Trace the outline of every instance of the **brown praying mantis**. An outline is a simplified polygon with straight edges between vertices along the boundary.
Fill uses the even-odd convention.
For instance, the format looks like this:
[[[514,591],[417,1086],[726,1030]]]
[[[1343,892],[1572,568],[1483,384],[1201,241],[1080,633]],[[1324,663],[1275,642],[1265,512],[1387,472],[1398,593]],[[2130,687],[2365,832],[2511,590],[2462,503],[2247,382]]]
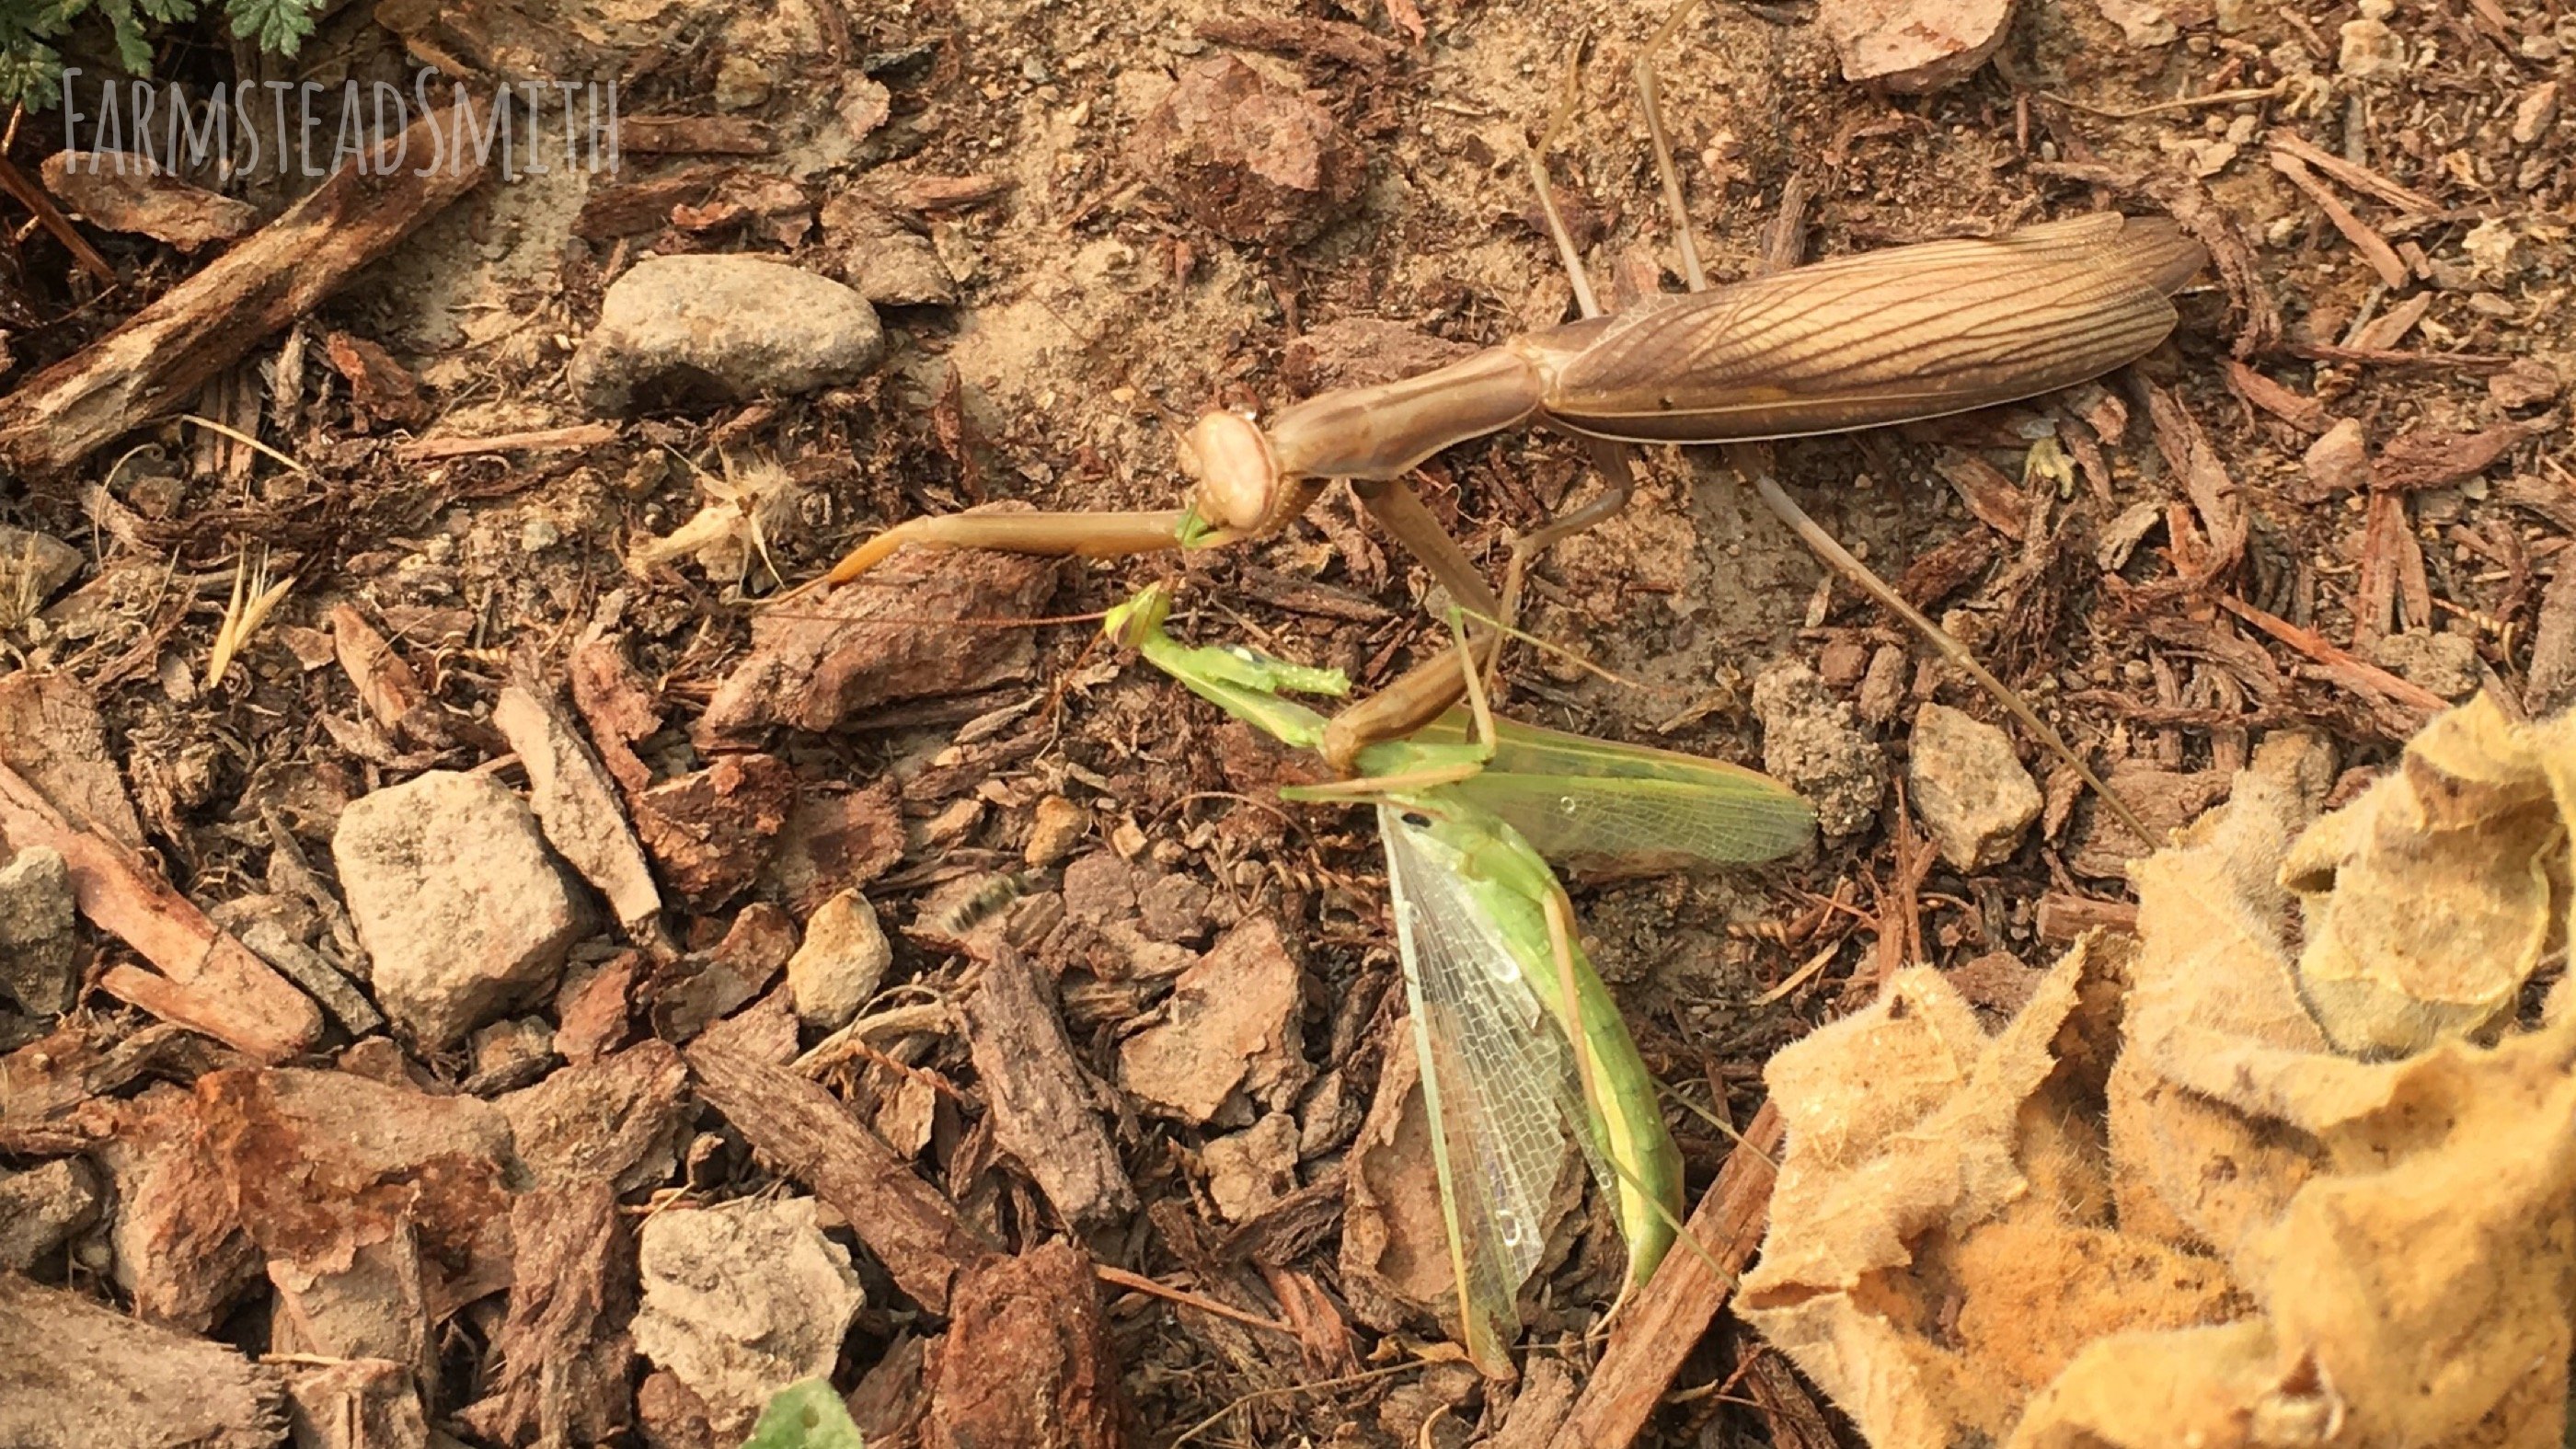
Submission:
[[[1179,468],[1195,485],[1187,508],[1154,512],[969,514],[915,518],[879,534],[842,558],[823,582],[847,583],[903,545],[999,549],[1053,555],[1114,556],[1264,537],[1288,527],[1333,479],[1349,480],[1366,510],[1419,561],[1470,617],[1509,622],[1525,560],[1624,507],[1633,484],[1625,444],[1745,444],[1912,422],[2038,397],[2112,371],[2157,347],[2177,324],[2172,297],[2206,262],[2205,250],[2170,221],[2093,212],[1996,236],[1933,241],[1850,255],[1710,288],[1693,242],[1646,58],[1635,73],[1689,290],[1604,316],[1552,200],[1538,146],[1528,162],[1584,319],[1504,341],[1450,365],[1396,382],[1328,391],[1278,411],[1265,425],[1235,411],[1207,412],[1179,438]],[[1404,480],[1419,464],[1460,441],[1521,426],[1548,426],[1582,438],[1606,485],[1601,495],[1515,543],[1507,585],[1499,597]],[[1731,459],[1784,522],[1882,604],[1905,618],[2081,773],[2143,838],[2147,832],[2054,731],[1958,645],[1833,541],[1744,449]],[[1410,733],[1456,703],[1462,675],[1454,656],[1431,660],[1334,719],[1321,752],[1346,774],[1364,745]],[[1464,647],[1489,651],[1496,634],[1486,630]]]

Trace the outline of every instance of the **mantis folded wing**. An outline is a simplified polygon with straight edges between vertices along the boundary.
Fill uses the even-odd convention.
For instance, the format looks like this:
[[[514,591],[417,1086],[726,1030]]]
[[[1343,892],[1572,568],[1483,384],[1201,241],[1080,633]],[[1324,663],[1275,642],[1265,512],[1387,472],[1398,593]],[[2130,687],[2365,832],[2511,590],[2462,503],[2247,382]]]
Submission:
[[[1569,901],[1546,859],[1559,854],[1743,862],[1789,853],[1813,833],[1806,803],[1766,776],[1707,760],[1513,725],[1470,741],[1464,721],[1444,721],[1422,738],[1369,745],[1358,762],[1373,777],[1283,794],[1376,805],[1466,1347],[1480,1370],[1508,1377],[1519,1289],[1540,1261],[1548,1206],[1571,1137],[1615,1210],[1629,1251],[1629,1284],[1643,1283],[1673,1243],[1681,1206],[1680,1160],[1657,1105],[1654,1085],[1615,1006],[1581,949]],[[1111,612],[1104,631],[1211,702],[1290,745],[1316,748],[1328,721],[1280,692],[1347,693],[1340,674],[1295,666],[1238,647],[1183,647],[1161,630],[1169,598],[1157,587]]]

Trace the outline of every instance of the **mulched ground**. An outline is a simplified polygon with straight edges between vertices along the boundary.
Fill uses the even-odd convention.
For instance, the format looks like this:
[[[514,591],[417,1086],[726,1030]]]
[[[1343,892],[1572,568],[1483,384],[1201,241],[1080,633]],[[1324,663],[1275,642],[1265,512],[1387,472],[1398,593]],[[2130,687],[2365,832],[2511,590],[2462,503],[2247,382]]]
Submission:
[[[1405,1297],[1426,1161],[1372,1106],[1408,1048],[1380,871],[1365,814],[1274,805],[1301,766],[1097,642],[1088,616],[1151,576],[1181,578],[1184,634],[1240,638],[1380,684],[1440,642],[1422,580],[1337,491],[1277,540],[1176,564],[899,558],[891,584],[753,609],[881,525],[980,503],[1153,509],[1178,497],[1168,424],[1216,404],[1261,407],[1561,319],[1571,296],[1537,227],[1517,147],[1584,54],[1552,176],[1613,295],[1677,285],[1625,65],[1662,17],[1567,5],[1315,6],[1274,16],[1205,5],[954,1],[878,16],[833,8],[603,17],[629,113],[672,118],[616,179],[474,190],[321,305],[241,328],[213,382],[170,405],[256,434],[293,468],[194,425],[159,423],[39,468],[29,385],[207,265],[142,237],[82,226],[114,288],[33,223],[6,253],[8,520],[73,548],[62,578],[17,587],[0,696],[0,834],[61,851],[82,900],[69,1011],[12,967],[0,1020],[0,1186],[24,1223],[0,1282],[0,1341],[74,1344],[166,1413],[87,1426],[87,1442],[271,1443],[288,1393],[317,1442],[729,1442],[738,1407],[687,1388],[751,1302],[838,1306],[845,1332],[783,1317],[751,1374],[819,1360],[880,1442],[1465,1443],[1481,1421],[1538,1441],[1593,1375],[1618,1260],[1603,1223],[1570,1216],[1520,1391],[1480,1387]],[[2264,731],[2320,731],[2356,785],[2438,706],[2485,687],[2537,715],[2576,694],[2576,483],[2565,460],[2568,31],[2544,8],[2064,3],[2024,12],[1993,66],[1930,98],[1846,85],[1810,6],[1718,10],[1689,20],[1664,61],[1666,104],[1712,272],[1744,276],[1792,190],[1810,257],[2105,207],[2177,215],[2216,256],[2169,346],[2101,384],[1997,414],[1777,449],[1791,492],[2020,688],[2160,827],[2210,804]],[[1674,1096],[1737,1125],[1757,1121],[1764,1056],[1926,960],[1999,1005],[2081,930],[2127,922],[2126,837],[2023,739],[2048,808],[2005,865],[1957,871],[1904,806],[1911,721],[1925,701],[2000,713],[1807,555],[1716,467],[1657,456],[1638,503],[1543,566],[1524,623],[1612,676],[1519,650],[1505,707],[1536,721],[1759,764],[1754,678],[1794,659],[1883,751],[1873,821],[1798,862],[1732,876],[1601,883],[1578,895],[1594,956]],[[558,968],[435,1046],[386,1030],[333,841],[352,804],[431,771],[471,772],[609,842],[567,901]],[[865,378],[799,395],[590,418],[565,376],[609,284],[645,253],[761,253],[848,280],[899,254],[956,298],[886,306],[888,361]],[[1155,115],[1174,74],[1225,53],[1334,129],[1321,181],[1285,195],[1189,181]],[[1844,1433],[1775,1356],[1723,1326],[1683,1364],[1641,1442],[1829,1442]],[[1425,498],[1482,563],[1592,485],[1569,443],[1515,434],[1456,448],[1424,469]],[[861,892],[891,951],[839,1021],[799,1019],[788,963],[829,908],[842,959],[870,955],[843,891]],[[402,40],[348,11],[298,65],[397,74]],[[407,38],[506,68],[519,12],[490,6]],[[1676,1106],[1694,1201],[1736,1152],[1727,1133]],[[286,579],[294,585],[210,675],[224,621]],[[697,1295],[631,1326],[641,1276]],[[713,502],[712,549],[652,547]],[[52,150],[46,117],[26,116],[14,156]]]

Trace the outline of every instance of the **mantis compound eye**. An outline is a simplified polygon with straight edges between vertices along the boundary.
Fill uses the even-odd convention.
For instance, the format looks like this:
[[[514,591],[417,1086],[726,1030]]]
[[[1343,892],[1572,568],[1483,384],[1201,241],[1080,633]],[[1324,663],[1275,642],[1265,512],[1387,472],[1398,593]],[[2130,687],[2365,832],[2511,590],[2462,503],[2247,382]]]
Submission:
[[[1257,425],[1239,414],[1221,411],[1205,414],[1184,436],[1179,447],[1181,471],[1197,483],[1195,507],[1201,517],[1227,530],[1248,533],[1265,531],[1278,509],[1279,473],[1269,442]]]

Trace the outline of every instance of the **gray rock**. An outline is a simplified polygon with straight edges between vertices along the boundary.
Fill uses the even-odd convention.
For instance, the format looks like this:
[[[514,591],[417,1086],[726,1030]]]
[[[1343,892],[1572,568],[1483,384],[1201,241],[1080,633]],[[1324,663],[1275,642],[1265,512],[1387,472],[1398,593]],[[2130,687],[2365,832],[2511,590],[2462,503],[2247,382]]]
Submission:
[[[96,1218],[102,1197],[95,1174],[77,1158],[54,1159],[22,1173],[0,1172],[0,1267],[25,1272]]]
[[[13,628],[31,615],[80,572],[84,558],[78,550],[48,535],[16,527],[0,525],[0,628]]]
[[[546,848],[535,817],[519,796],[486,776],[438,770],[360,798],[344,809],[333,840],[334,857],[359,938],[371,960],[375,994],[386,1015],[424,1050],[455,1046],[473,1029],[550,990],[571,944],[584,928],[581,913]]]
[[[1911,804],[1941,853],[1954,868],[1972,873],[2008,860],[2043,807],[2043,796],[2002,730],[1953,708],[1926,702],[1917,713],[1908,776]]]
[[[606,292],[600,318],[571,361],[570,380],[585,406],[596,414],[623,414],[643,407],[698,400],[733,401],[765,394],[798,394],[857,380],[877,364],[884,352],[883,333],[870,303],[849,287],[782,262],[742,255],[696,255],[647,259],[620,277]]]
[[[720,1442],[739,1442],[770,1395],[791,1382],[832,1373],[844,1334],[864,1300],[847,1251],[822,1235],[810,1197],[772,1201],[738,1200],[707,1209],[677,1209],[649,1215],[640,1232],[638,1263],[642,1302],[631,1329],[637,1351],[670,1373],[704,1402]]]
[[[2419,631],[2382,637],[2369,648],[2370,661],[2444,698],[2459,701],[2476,692],[2482,682],[2479,656],[2473,639],[2459,634]]]
[[[70,1009],[79,985],[74,893],[65,858],[51,847],[30,846],[0,868],[0,985],[32,1014],[51,1015]]]
[[[1873,822],[1885,787],[1885,760],[1875,743],[1856,726],[1850,707],[1830,694],[1812,669],[1798,661],[1783,661],[1756,677],[1751,705],[1763,724],[1765,769],[1808,799],[1815,809],[1818,827],[1828,839],[1852,835]]]

